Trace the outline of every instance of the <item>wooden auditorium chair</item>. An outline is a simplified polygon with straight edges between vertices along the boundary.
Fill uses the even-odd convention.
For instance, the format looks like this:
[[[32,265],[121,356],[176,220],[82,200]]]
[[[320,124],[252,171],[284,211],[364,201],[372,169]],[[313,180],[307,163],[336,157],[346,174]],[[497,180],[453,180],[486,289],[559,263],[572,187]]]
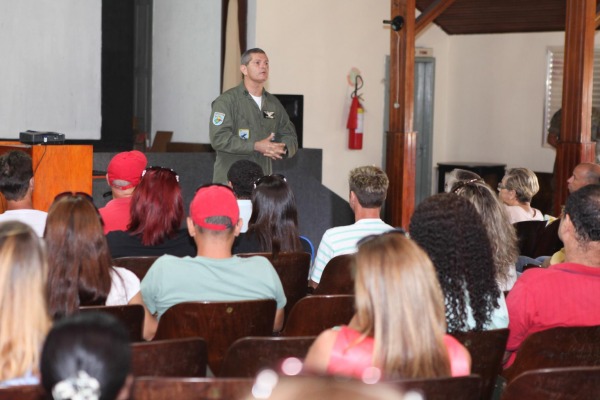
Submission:
[[[523,373],[510,382],[502,394],[502,400],[588,400],[600,398],[600,367],[569,367],[567,368],[556,368],[531,370]]]
[[[126,257],[119,257],[113,259],[113,265],[118,267],[122,267],[127,269],[134,273],[141,281],[145,276],[149,269],[158,257],[156,256],[128,256]]]
[[[499,330],[456,332],[451,334],[464,345],[470,353],[472,362],[471,373],[479,375],[482,379],[482,399],[490,399],[493,393],[497,378],[502,370],[502,364],[509,333],[509,329],[497,329]]]
[[[279,370],[279,363],[286,358],[293,357],[300,359],[304,359],[316,336],[303,336],[301,337],[247,337],[239,339],[231,345],[226,354],[220,374],[221,377],[255,377],[260,370],[270,368],[274,370]]]
[[[600,366],[600,326],[591,326],[589,327],[558,327],[534,333],[527,337],[520,346],[513,364],[501,374],[510,382],[518,376],[527,371],[536,369],[584,366]]]
[[[314,295],[337,294],[354,294],[354,279],[351,270],[351,264],[354,258],[354,254],[335,256],[326,265],[324,269],[319,283],[313,292]]]
[[[185,338],[181,339],[175,339],[157,340],[149,342],[132,343],[132,360],[131,371],[134,376],[192,377],[205,377],[207,364],[207,345],[203,338]]]
[[[160,319],[154,340],[194,337],[203,337],[208,347],[208,363],[213,373],[218,376],[225,353],[234,341],[240,338],[248,336],[268,336],[272,334],[276,308],[275,300],[270,299],[258,300],[222,302],[186,302],[177,304],[168,309]]]
[[[282,336],[316,336],[325,330],[339,325],[348,324],[354,315],[354,295],[312,295],[301,299],[293,308],[287,320],[281,333]]]
[[[122,323],[130,334],[130,340],[133,342],[138,342],[143,341],[143,330],[145,313],[143,305],[137,304],[127,304],[129,305],[111,306],[83,306],[79,308],[80,312],[104,312],[113,316]]]
[[[303,252],[285,252],[279,253],[275,256],[268,252],[261,252],[257,253],[242,253],[237,255],[243,257],[258,256],[262,256],[266,258],[270,261],[277,273],[281,281],[287,301],[285,308],[285,316],[287,317],[296,303],[301,299],[306,296],[307,288],[308,275],[310,267],[310,254]]]

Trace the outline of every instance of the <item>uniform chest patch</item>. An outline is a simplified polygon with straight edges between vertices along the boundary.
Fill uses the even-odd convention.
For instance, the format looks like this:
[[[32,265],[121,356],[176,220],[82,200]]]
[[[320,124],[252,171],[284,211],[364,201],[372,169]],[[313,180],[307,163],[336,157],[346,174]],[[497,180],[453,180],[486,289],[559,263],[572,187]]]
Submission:
[[[225,114],[223,113],[218,112],[214,112],[212,123],[216,126],[217,126],[221,125],[224,121],[225,118]]]
[[[248,140],[250,138],[250,134],[249,129],[239,129],[238,132],[239,137],[244,140]]]

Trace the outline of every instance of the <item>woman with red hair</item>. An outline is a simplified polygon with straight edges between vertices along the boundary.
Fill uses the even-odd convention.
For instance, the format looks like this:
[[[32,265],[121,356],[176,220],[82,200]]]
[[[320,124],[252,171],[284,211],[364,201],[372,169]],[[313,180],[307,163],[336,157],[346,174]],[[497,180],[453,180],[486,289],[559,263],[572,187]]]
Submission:
[[[112,257],[137,256],[160,256],[166,254],[177,256],[196,256],[195,244],[183,227],[184,215],[183,199],[177,173],[171,169],[160,167],[148,167],[144,172],[141,180],[133,195],[131,203],[131,220],[127,231],[112,231],[106,235]]]

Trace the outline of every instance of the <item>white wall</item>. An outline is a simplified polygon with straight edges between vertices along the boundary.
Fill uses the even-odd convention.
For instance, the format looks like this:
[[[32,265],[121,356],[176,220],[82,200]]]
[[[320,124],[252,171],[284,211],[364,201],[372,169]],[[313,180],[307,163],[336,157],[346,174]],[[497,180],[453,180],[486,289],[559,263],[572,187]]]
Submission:
[[[173,141],[209,143],[208,128],[211,103],[220,93],[220,47],[221,3],[213,0],[155,0],[153,14],[153,57],[152,122],[151,127],[153,135],[157,130],[174,131]]]
[[[0,64],[0,138],[18,138],[20,132],[28,129],[60,132],[65,134],[67,139],[100,139],[101,115],[100,101],[101,67],[101,0],[44,0],[27,0],[11,1],[0,1],[0,53],[2,57]]]
[[[438,153],[438,161],[480,161],[505,163],[510,167],[525,167],[542,172],[551,172],[555,156],[553,149],[543,145],[543,118],[546,71],[546,50],[548,46],[561,46],[564,42],[564,33],[531,33],[526,34],[477,35],[453,36],[449,38],[449,52],[441,56],[448,58],[448,72],[440,77],[440,83],[448,89],[445,98],[446,115],[435,122],[435,134],[437,139],[446,138],[444,149]]]
[[[271,60],[271,73],[266,88],[273,93],[296,93],[305,95],[304,147],[323,149],[323,183],[345,199],[348,190],[346,179],[349,170],[358,165],[383,163],[385,94],[385,59],[390,47],[389,27],[383,25],[381,20],[390,18],[389,1],[355,0],[303,0],[262,0],[251,2],[248,45],[264,48]],[[542,134],[546,47],[563,45],[563,33],[553,33],[448,36],[434,24],[417,37],[417,46],[432,47],[436,61],[433,157],[434,176],[436,163],[452,161],[504,162],[508,167],[523,166],[542,172],[552,171],[555,151],[542,145]],[[220,11],[213,1],[155,0],[153,130],[175,130],[175,141],[208,142],[206,127],[210,111],[210,103],[218,94],[218,52]],[[362,91],[366,110],[364,148],[358,151],[348,151],[346,123],[351,89],[345,79],[352,66],[361,70],[365,85]]]
[[[382,20],[389,19],[389,1],[355,0],[334,1],[310,0],[261,0],[257,2],[256,19],[256,45],[266,51],[270,60],[270,78],[266,87],[270,92],[304,94],[304,148],[323,148],[323,183],[344,198],[348,196],[347,174],[350,169],[359,165],[370,164],[382,165],[382,149],[385,130],[383,126],[385,62],[385,55],[389,53],[389,28],[384,27]],[[347,75],[353,66],[361,70],[364,82],[363,93],[365,112],[365,131],[362,150],[348,150],[346,123],[352,88],[347,84]]]

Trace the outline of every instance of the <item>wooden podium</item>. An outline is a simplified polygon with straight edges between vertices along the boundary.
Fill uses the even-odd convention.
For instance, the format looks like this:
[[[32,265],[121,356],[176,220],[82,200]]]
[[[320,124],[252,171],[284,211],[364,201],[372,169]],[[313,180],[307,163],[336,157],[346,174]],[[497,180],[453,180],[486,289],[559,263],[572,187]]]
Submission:
[[[15,150],[23,151],[31,155],[34,175],[33,205],[35,209],[47,211],[57,194],[67,191],[92,193],[93,145],[29,145],[18,142],[0,142],[0,154]],[[6,209],[5,201],[2,197],[1,213]]]

